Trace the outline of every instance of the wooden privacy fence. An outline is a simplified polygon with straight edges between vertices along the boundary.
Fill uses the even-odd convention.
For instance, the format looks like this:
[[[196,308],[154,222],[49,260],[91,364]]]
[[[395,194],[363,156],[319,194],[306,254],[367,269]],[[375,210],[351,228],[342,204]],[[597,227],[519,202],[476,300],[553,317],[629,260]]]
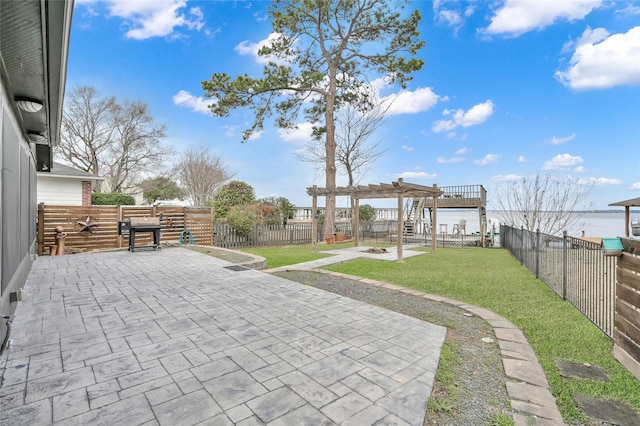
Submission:
[[[617,266],[616,299],[615,329],[614,338],[614,356],[630,371],[640,380],[640,255],[640,240],[624,238],[622,240],[624,249]]]
[[[162,214],[161,227],[161,243],[179,242],[181,238],[192,236],[194,244],[213,245],[213,228],[214,220],[213,209],[207,207],[149,206],[56,206],[54,205],[38,204],[38,255],[49,254],[50,247],[56,244],[56,227],[60,226],[64,227],[66,253],[114,249],[128,247],[128,237],[118,235],[118,222],[133,218],[158,217]],[[151,243],[151,235],[144,232],[136,236],[136,246]]]

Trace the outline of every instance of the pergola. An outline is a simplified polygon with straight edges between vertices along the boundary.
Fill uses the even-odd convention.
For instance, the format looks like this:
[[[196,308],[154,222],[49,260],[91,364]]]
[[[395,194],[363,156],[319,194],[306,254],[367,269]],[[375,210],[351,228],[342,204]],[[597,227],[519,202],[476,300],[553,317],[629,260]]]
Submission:
[[[402,263],[402,236],[404,212],[403,211],[403,201],[405,197],[418,198],[433,198],[433,216],[432,221],[433,229],[436,229],[437,203],[438,197],[444,193],[435,184],[432,186],[426,186],[404,182],[400,177],[397,182],[393,182],[390,184],[381,183],[378,185],[373,184],[342,187],[337,187],[334,189],[322,188],[315,186],[307,188],[307,194],[312,196],[312,245],[314,254],[317,250],[317,197],[330,195],[339,196],[349,196],[353,198],[355,203],[355,212],[359,210],[359,199],[397,198],[398,202],[398,218],[397,261]],[[359,215],[354,213],[354,228],[359,230]],[[359,233],[355,231],[355,245],[359,247]],[[436,248],[436,239],[432,237],[432,243],[431,247],[434,252]]]
[[[640,198],[636,198],[632,199],[609,204],[609,206],[625,206],[625,236],[629,238],[630,218],[630,207],[640,207]]]

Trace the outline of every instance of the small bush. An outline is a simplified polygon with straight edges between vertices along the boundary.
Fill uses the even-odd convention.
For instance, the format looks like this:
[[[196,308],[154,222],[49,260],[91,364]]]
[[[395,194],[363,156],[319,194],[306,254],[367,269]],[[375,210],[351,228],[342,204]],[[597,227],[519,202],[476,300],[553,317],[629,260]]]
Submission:
[[[229,225],[231,225],[239,235],[248,236],[254,229],[258,222],[255,212],[248,206],[232,206],[227,213],[227,218]]]
[[[92,205],[135,205],[135,200],[133,196],[120,193],[92,193],[91,199]]]

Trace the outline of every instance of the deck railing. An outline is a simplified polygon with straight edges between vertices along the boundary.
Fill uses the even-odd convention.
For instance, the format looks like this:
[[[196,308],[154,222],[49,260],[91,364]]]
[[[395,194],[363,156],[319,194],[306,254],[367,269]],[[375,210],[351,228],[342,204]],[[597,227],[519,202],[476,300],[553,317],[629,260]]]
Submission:
[[[566,235],[559,237],[502,225],[500,229],[501,246],[506,249],[535,275],[561,297],[571,303],[609,337],[613,338],[614,326],[616,275],[617,256],[605,256],[600,244]]]

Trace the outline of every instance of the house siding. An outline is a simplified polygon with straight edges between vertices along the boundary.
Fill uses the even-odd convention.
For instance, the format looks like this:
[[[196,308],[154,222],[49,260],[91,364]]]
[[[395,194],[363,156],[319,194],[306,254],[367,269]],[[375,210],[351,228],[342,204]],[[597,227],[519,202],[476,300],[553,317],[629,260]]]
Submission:
[[[35,192],[36,176],[35,159],[28,145],[24,140],[15,113],[7,96],[4,80],[0,80],[0,135],[1,139],[0,162],[2,169],[0,176],[0,233],[1,237],[0,250],[0,312],[4,316],[13,314],[16,305],[10,302],[10,293],[15,292],[24,285],[35,256],[36,238],[36,196]],[[0,322],[0,338],[6,334],[6,320]]]
[[[55,205],[84,206],[83,182],[82,180],[57,177],[48,177],[41,174],[38,178],[38,203],[42,203]],[[90,192],[89,195],[89,201],[88,205],[90,205]]]

